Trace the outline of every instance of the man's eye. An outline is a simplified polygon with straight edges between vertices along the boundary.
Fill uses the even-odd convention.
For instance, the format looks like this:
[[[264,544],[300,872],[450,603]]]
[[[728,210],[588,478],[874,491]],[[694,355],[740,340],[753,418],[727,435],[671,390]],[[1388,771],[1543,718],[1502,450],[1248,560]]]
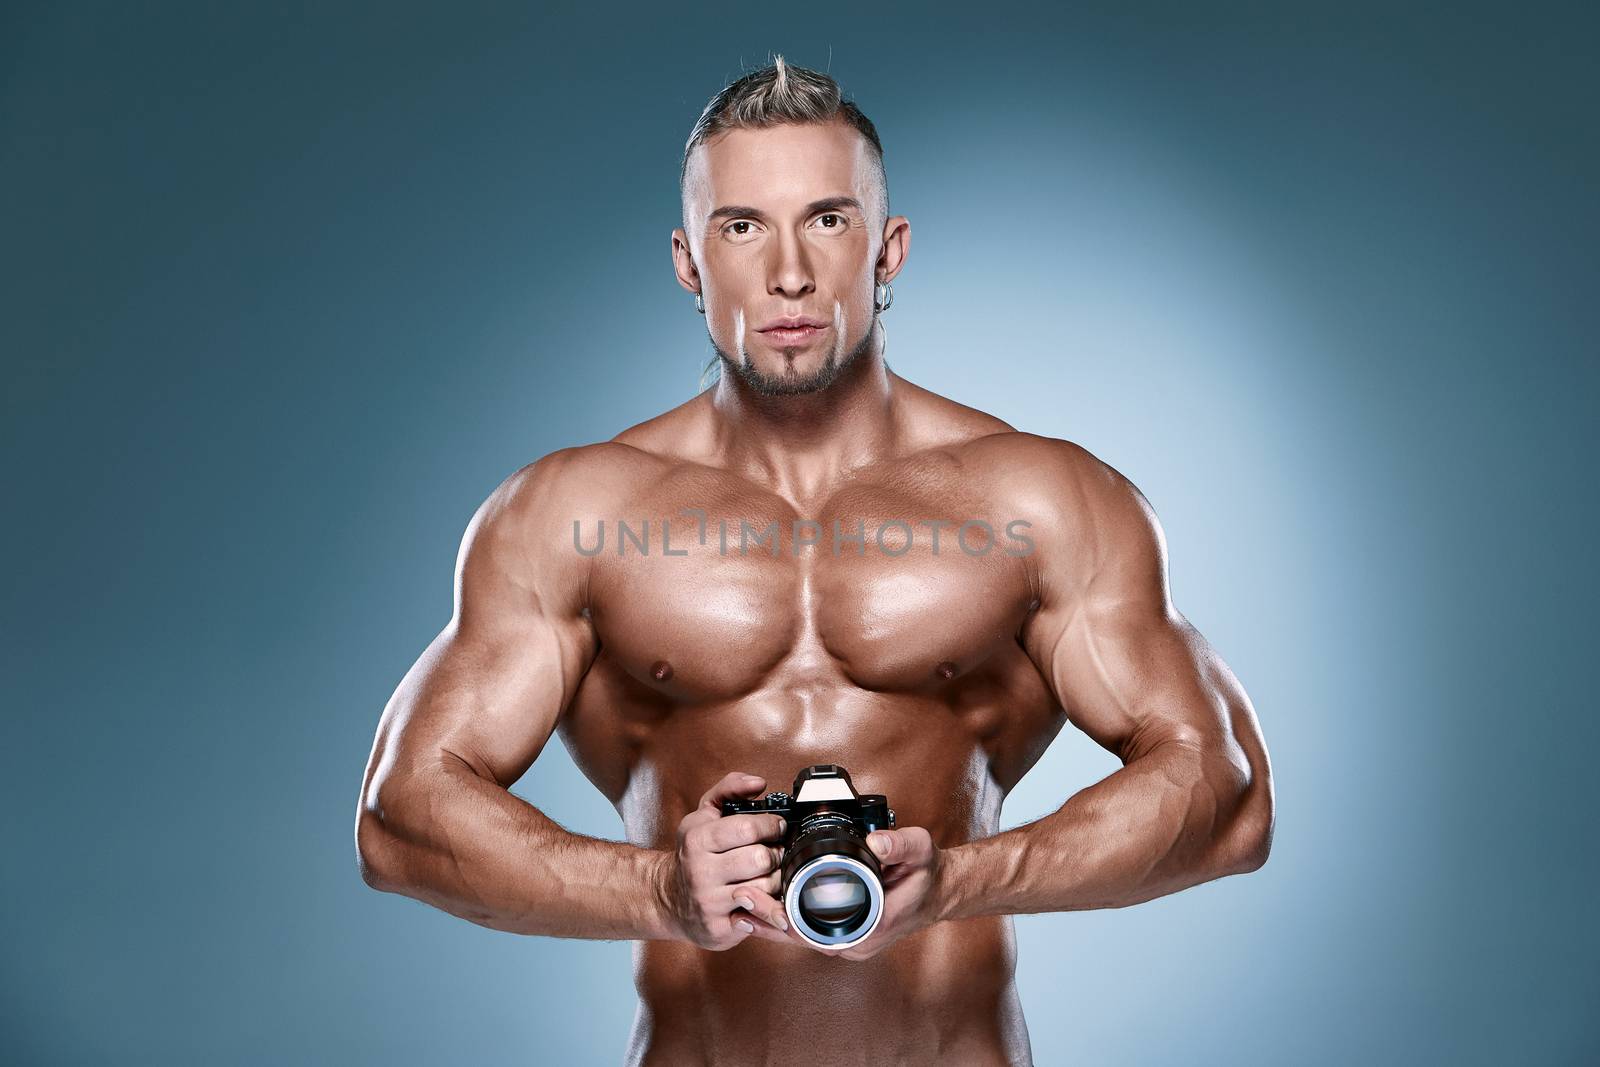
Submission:
[[[834,219],[838,223],[842,224],[846,221],[843,216],[833,213],[828,213],[818,217],[819,221],[827,219]],[[838,224],[830,226],[826,226],[823,228],[839,228]]]
[[[735,227],[742,226],[747,227],[751,225],[747,220],[737,220],[729,225],[727,229],[731,231]],[[742,236],[747,231],[737,231],[737,234]]]

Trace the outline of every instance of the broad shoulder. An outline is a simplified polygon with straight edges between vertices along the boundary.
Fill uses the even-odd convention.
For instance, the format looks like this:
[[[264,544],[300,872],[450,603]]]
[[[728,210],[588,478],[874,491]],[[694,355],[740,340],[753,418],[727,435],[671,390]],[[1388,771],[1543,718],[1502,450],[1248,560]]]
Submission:
[[[641,483],[659,475],[662,458],[640,448],[613,440],[560,448],[525,465],[505,479],[485,503],[520,514],[537,514],[562,505],[589,510],[604,506],[615,498],[624,497]]]
[[[577,530],[616,513],[618,502],[657,475],[662,460],[636,448],[611,441],[560,448],[525,465],[506,477],[477,509],[461,541],[456,568],[456,612],[461,624],[520,615],[532,606],[549,618],[563,617],[575,623],[585,616],[592,560],[574,548]]]
[[[562,447],[524,465],[504,479],[479,508],[470,523],[463,544],[463,563],[470,554],[496,558],[509,556],[529,563],[571,555],[562,550],[571,543],[573,523],[589,523],[611,515],[640,488],[661,477],[662,459],[636,447],[612,441]]]
[[[962,448],[970,463],[983,469],[996,494],[1014,505],[1044,514],[1056,514],[1067,508],[1081,510],[1097,503],[1108,491],[1114,494],[1119,480],[1125,481],[1121,474],[1086,448],[1074,441],[1010,429],[978,436]]]
[[[990,434],[966,446],[972,462],[980,468],[997,504],[1014,516],[1030,522],[1040,551],[1036,566],[1061,576],[1070,571],[1083,581],[1129,566],[1143,569],[1164,567],[1165,541],[1155,510],[1137,486],[1123,473],[1081,445],[1068,440],[1018,431]]]

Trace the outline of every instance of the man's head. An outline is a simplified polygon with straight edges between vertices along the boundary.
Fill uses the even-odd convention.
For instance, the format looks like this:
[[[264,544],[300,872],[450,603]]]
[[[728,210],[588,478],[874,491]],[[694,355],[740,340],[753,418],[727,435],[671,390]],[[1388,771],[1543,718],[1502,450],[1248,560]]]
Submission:
[[[675,270],[683,288],[703,295],[709,336],[723,364],[758,392],[770,395],[810,392],[828,386],[855,358],[871,350],[876,316],[873,306],[874,285],[890,281],[901,269],[909,244],[909,222],[889,215],[881,145],[872,124],[826,74],[787,65],[780,55],[772,65],[744,76],[717,93],[704,110],[686,145],[680,177],[684,225],[672,233]],[[820,324],[803,335],[770,333],[774,320],[797,318]]]

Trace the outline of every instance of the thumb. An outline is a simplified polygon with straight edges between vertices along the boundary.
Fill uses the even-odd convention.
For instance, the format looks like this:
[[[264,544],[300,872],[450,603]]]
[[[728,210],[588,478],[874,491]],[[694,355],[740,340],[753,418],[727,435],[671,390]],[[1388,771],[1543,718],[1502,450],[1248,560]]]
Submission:
[[[878,831],[869,835],[868,843],[875,855],[882,859],[889,859],[895,852],[895,843],[890,831]]]

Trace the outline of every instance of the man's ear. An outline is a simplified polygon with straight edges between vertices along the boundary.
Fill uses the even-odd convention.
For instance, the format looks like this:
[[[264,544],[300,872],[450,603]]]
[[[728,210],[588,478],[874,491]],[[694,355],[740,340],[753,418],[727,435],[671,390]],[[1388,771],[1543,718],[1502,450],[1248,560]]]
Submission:
[[[902,269],[909,252],[910,238],[910,224],[906,216],[891,216],[885,223],[882,248],[874,267],[874,278],[878,285],[890,282]]]
[[[702,285],[698,270],[694,262],[685,230],[680,226],[672,231],[672,253],[675,274],[681,286],[691,293],[701,292]]]

